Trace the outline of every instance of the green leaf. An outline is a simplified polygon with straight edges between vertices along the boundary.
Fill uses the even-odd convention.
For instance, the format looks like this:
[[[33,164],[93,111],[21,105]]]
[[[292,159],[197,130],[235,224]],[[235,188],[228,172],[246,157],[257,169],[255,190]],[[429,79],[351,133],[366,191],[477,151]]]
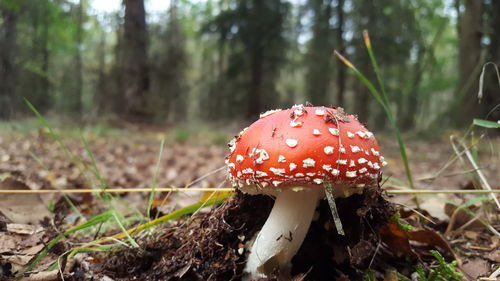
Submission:
[[[473,125],[486,128],[500,128],[500,121],[495,122],[493,121],[484,120],[480,119],[474,119],[473,121]]]

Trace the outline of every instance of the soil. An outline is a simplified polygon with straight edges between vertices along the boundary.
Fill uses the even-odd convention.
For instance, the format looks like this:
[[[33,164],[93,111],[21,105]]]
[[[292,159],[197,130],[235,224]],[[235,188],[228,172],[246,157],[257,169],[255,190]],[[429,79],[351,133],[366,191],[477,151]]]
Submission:
[[[224,204],[208,213],[181,225],[170,226],[160,230],[162,234],[156,240],[143,242],[140,250],[126,250],[116,253],[96,270],[116,280],[240,280],[246,259],[246,252],[237,249],[247,249],[249,240],[258,232],[264,223],[273,205],[273,200],[266,196],[250,196],[239,192]],[[332,221],[331,212],[326,201],[322,200],[317,210],[319,215],[312,224],[303,245],[292,261],[292,274],[299,280],[361,280],[365,270],[369,266],[379,244],[379,240],[377,230],[388,223],[394,212],[393,206],[383,198],[378,188],[369,188],[361,195],[354,195],[345,199],[337,199],[337,205],[346,235],[342,236],[338,235]],[[373,269],[380,266],[376,262],[370,265]],[[272,277],[267,280],[277,280]]]

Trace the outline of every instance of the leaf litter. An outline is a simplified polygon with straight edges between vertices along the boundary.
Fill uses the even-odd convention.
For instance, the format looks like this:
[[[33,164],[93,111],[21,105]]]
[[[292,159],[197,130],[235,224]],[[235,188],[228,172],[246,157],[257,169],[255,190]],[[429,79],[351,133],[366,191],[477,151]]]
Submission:
[[[374,276],[381,280],[395,280],[389,269],[395,269],[408,276],[414,271],[410,265],[421,261],[428,269],[434,266],[429,250],[438,249],[449,261],[457,259],[460,269],[468,279],[490,276],[497,269],[500,262],[499,239],[472,216],[479,212],[494,228],[499,230],[498,219],[491,219],[491,212],[479,201],[467,206],[467,211],[459,206],[470,201],[471,196],[453,196],[423,197],[419,216],[412,211],[411,200],[404,196],[393,197],[389,200],[409,207],[398,207],[403,215],[401,219],[414,226],[411,231],[403,232],[392,222],[386,225],[381,220],[375,223],[368,209],[360,207],[357,202],[344,203],[357,212],[355,224],[347,223],[346,231],[358,231],[344,241],[337,236],[326,202],[318,208],[319,217],[313,224],[305,242],[314,250],[300,250],[294,261],[295,280],[331,280],[321,278],[335,278],[339,280],[361,280],[365,268],[371,268]],[[245,261],[245,253],[253,234],[259,230],[270,209],[272,201],[268,198],[246,198],[252,205],[234,206],[235,202],[246,196],[239,194],[223,205],[200,213],[191,219],[179,219],[154,231],[152,236],[137,236],[141,248],[121,250],[117,253],[80,254],[62,261],[66,281],[100,277],[95,280],[127,279],[133,276],[154,280],[153,276],[166,280],[238,280]],[[93,195],[87,194],[74,194],[69,197],[78,213],[58,194],[30,196],[0,196],[0,280],[21,271],[47,243],[59,233],[81,222],[82,216],[88,218],[105,210]],[[0,136],[0,188],[33,189],[76,188],[93,188],[82,176],[78,169],[42,130],[31,135],[11,137]],[[101,175],[110,187],[151,187],[159,149],[157,137],[113,137],[91,136],[88,141]],[[224,165],[225,148],[215,145],[194,145],[190,143],[167,144],[160,163],[161,170],[157,180],[158,187],[181,187]],[[431,149],[421,143],[409,143],[409,157],[421,158],[411,164],[415,174],[429,174],[430,163],[438,169],[437,161],[450,149],[445,145],[433,145]],[[159,216],[198,201],[205,193],[158,194],[153,202],[152,216]],[[59,277],[58,271],[46,271],[54,260],[79,243],[93,239],[88,235],[77,235],[60,242],[31,275]],[[439,177],[430,182],[421,182],[421,186],[467,188],[459,165],[453,165],[451,173],[459,176]],[[120,200],[144,213],[147,194],[119,194]],[[490,159],[481,163],[494,188],[498,188],[498,173],[493,172],[499,164]],[[75,155],[90,164],[89,156],[78,141],[70,138],[65,143]],[[388,149],[388,161],[392,164],[386,174],[392,178],[403,174],[395,152]],[[216,173],[195,184],[199,187],[216,187],[224,181],[225,173]],[[343,224],[353,219],[340,211]],[[131,216],[130,208],[120,209],[124,216]],[[107,230],[101,230],[100,236],[111,235]],[[388,222],[387,212],[393,207],[386,206],[385,218]],[[393,188],[389,182],[384,188]],[[244,235],[238,227],[247,230]],[[362,199],[371,197],[366,193]]]

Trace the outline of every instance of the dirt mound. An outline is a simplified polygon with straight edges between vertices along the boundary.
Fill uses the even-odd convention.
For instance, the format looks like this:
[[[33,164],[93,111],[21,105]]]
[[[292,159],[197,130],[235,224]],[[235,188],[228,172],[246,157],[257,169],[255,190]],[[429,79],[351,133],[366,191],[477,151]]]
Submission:
[[[164,233],[152,241],[143,242],[140,250],[125,250],[107,258],[106,262],[99,270],[104,274],[117,280],[240,280],[245,263],[247,243],[262,227],[273,205],[273,200],[265,196],[250,196],[238,193],[222,205],[208,213],[200,216],[191,221],[163,228]],[[377,229],[387,223],[394,212],[392,205],[383,198],[377,188],[369,188],[361,195],[354,195],[346,199],[337,199],[337,205],[346,235],[342,237],[336,233],[328,204],[323,200],[317,210],[319,214],[312,224],[304,243],[293,260],[292,275],[305,276],[305,280],[361,280],[364,272],[371,260],[379,243]]]

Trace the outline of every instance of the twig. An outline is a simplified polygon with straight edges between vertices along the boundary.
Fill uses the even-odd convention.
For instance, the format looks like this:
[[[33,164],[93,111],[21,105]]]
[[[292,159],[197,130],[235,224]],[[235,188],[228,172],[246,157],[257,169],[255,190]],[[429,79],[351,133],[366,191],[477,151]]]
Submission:
[[[60,193],[64,194],[73,193],[100,193],[100,192],[117,193],[151,192],[152,188],[109,188],[104,190],[96,189],[62,189],[24,190],[14,189],[4,190],[0,190],[0,194],[45,194]],[[471,190],[449,189],[441,190],[423,189],[421,190],[384,190],[389,194],[397,195],[402,194],[475,194],[500,194],[500,189],[482,190]],[[177,188],[174,187],[170,188],[156,188],[155,192],[227,192],[231,192],[237,190],[233,188]]]
[[[489,191],[493,190],[492,189],[486,178],[478,166],[469,150],[463,142],[458,143],[464,148],[465,154],[471,164],[476,171],[476,173],[482,183],[483,188],[484,188]],[[490,194],[490,195],[495,203],[496,203],[498,209],[500,210],[500,203],[498,199],[495,194],[491,193]],[[454,149],[456,149],[456,145],[454,141],[457,139],[453,136],[451,136],[450,139]]]
[[[331,183],[327,182],[325,182],[324,186],[325,188],[327,200],[330,207],[333,218],[337,231],[338,235],[345,235],[339,215],[339,214],[336,207],[335,199],[333,196],[333,192]]]

